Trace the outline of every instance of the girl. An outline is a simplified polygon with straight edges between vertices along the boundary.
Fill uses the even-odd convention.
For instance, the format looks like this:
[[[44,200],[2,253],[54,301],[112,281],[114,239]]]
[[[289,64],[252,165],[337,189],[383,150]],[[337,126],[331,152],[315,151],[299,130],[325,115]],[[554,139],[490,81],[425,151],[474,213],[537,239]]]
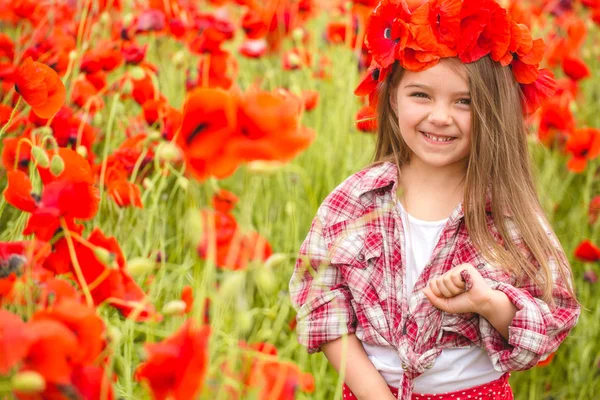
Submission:
[[[322,203],[303,244],[290,283],[291,300],[297,312],[297,339],[312,353],[322,350],[337,371],[345,370],[344,399],[513,399],[508,381],[510,371],[529,369],[555,352],[579,318],[580,306],[574,294],[571,270],[562,248],[541,209],[534,187],[523,116],[536,108],[543,97],[552,95],[553,77],[547,70],[538,70],[544,42],[532,39],[528,29],[511,21],[505,10],[492,0],[431,0],[411,12],[402,0],[384,0],[374,9],[368,24],[365,41],[374,59],[367,76],[355,92],[377,102],[379,127],[374,164],[344,180]]]

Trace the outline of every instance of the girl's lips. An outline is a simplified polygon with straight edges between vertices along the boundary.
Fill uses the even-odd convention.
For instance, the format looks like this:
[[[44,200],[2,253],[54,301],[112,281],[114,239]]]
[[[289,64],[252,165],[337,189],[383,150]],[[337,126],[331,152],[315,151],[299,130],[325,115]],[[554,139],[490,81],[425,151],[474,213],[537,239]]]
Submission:
[[[445,145],[450,143],[454,141],[457,138],[453,137],[451,140],[441,141],[437,141],[429,138],[423,131],[419,131],[424,139],[429,143],[435,144],[438,145]]]

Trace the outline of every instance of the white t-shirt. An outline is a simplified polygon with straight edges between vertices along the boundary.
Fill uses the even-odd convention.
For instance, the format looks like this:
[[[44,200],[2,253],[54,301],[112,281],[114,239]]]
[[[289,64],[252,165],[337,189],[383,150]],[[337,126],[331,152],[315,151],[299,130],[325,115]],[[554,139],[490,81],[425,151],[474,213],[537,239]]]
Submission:
[[[434,366],[415,379],[414,393],[421,394],[436,394],[460,390],[476,386],[493,381],[501,377],[504,373],[495,370],[486,352],[482,348],[474,346],[467,348],[445,348],[435,361]],[[438,241],[447,219],[436,221],[424,221],[417,219],[406,213],[402,205],[398,202],[402,216],[404,230],[407,234],[406,243],[407,289],[410,294],[416,282],[428,261]],[[395,348],[362,343],[365,350],[370,360],[390,386],[397,387],[403,372],[400,359]],[[405,226],[408,222],[410,227]]]

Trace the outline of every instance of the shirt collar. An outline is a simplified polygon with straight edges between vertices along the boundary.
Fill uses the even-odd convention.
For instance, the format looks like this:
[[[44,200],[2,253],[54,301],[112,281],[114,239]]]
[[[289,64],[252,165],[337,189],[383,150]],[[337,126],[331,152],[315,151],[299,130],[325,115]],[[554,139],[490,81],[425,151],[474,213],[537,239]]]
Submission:
[[[375,192],[375,194],[381,194],[391,190],[396,191],[398,180],[398,169],[395,163],[389,162],[381,162],[370,167],[363,176],[359,188],[359,197],[370,192]],[[486,194],[486,212],[492,213],[491,190],[491,185],[489,185]],[[461,201],[460,203],[450,216],[451,219],[464,217],[464,212]],[[504,215],[509,216],[513,215],[505,208]]]

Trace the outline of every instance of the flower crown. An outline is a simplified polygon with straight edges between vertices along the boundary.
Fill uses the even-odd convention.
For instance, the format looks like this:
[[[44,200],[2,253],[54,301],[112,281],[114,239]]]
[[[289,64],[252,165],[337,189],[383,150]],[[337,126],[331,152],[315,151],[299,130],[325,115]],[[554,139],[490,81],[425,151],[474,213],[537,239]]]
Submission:
[[[464,63],[470,63],[488,55],[503,66],[509,65],[524,94],[523,114],[532,114],[544,100],[554,94],[556,85],[552,71],[538,68],[544,54],[545,45],[542,39],[533,40],[529,28],[525,25],[514,22],[506,10],[493,0],[428,0],[411,13],[405,0],[381,0],[369,17],[365,35],[365,43],[372,56],[372,61],[365,77],[354,91],[357,96],[369,95],[370,101],[376,101],[378,84],[386,78],[396,60],[405,69],[417,72],[436,65],[442,58],[457,57]]]

